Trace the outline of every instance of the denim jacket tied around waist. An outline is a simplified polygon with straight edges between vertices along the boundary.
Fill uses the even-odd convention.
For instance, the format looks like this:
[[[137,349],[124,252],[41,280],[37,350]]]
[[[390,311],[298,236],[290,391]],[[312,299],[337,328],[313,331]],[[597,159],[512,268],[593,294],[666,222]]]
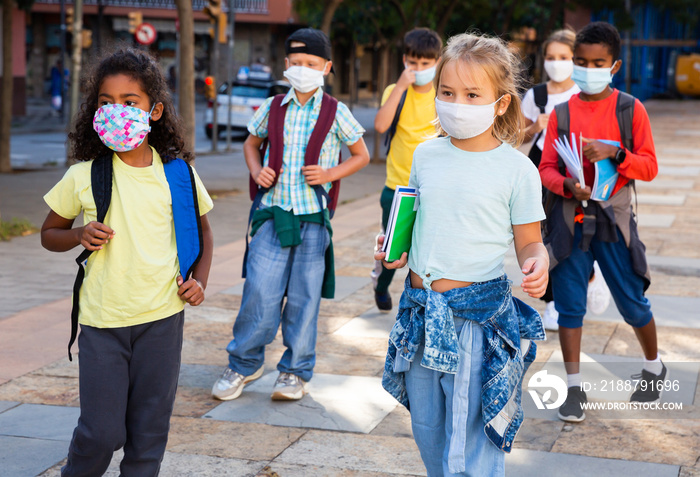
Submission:
[[[510,282],[505,275],[499,278],[440,293],[422,288],[412,288],[408,277],[400,301],[397,319],[391,331],[382,384],[384,388],[402,404],[410,410],[405,384],[405,376],[419,347],[424,344],[423,358],[420,365],[441,372],[455,374],[459,363],[458,342],[454,324],[454,317],[470,320],[483,327],[484,344],[484,356],[482,370],[482,410],[487,437],[499,448],[506,452],[511,452],[513,442],[523,420],[521,401],[523,375],[536,356],[536,344],[531,341],[546,339],[541,318],[537,311],[512,295]]]

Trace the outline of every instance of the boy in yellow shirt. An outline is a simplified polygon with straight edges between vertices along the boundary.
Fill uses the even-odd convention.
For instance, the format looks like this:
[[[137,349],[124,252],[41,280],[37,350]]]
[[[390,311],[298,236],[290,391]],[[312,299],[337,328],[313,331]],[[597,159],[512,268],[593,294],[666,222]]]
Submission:
[[[436,117],[435,106],[435,91],[433,85],[436,65],[442,48],[442,40],[436,32],[427,28],[415,28],[407,33],[404,38],[404,53],[403,58],[405,69],[396,83],[388,86],[383,93],[381,106],[376,115],[374,126],[379,133],[388,132],[389,148],[386,161],[387,167],[387,179],[380,198],[382,210],[382,228],[386,228],[396,187],[408,185],[414,151],[419,144],[435,134],[435,128],[431,121]],[[383,267],[381,262],[377,262],[371,276],[375,282],[375,301],[379,310],[389,312],[392,307],[392,301],[388,289],[395,271]]]

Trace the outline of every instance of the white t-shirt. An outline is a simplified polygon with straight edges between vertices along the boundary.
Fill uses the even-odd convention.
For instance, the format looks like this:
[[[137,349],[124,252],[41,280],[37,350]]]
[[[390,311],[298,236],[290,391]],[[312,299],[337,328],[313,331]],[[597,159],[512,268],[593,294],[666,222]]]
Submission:
[[[570,89],[561,93],[553,94],[548,94],[547,99],[547,103],[545,106],[545,114],[550,114],[556,105],[566,102],[574,95],[580,92],[580,88],[575,84]],[[541,113],[539,108],[535,103],[533,89],[529,89],[526,93],[522,101],[521,109],[524,116],[534,122],[536,122],[538,117]],[[536,143],[540,150],[543,150],[544,146],[546,129],[545,129]]]
[[[505,143],[490,151],[480,152],[463,151],[452,144],[448,136],[429,140],[419,145],[415,151],[409,185],[418,188],[420,194],[419,207],[413,231],[408,263],[410,268],[426,282],[444,278],[462,281],[481,282],[500,277],[504,272],[504,258],[513,240],[513,225],[525,224],[542,221],[545,217],[541,201],[541,183],[538,171],[529,158]]]

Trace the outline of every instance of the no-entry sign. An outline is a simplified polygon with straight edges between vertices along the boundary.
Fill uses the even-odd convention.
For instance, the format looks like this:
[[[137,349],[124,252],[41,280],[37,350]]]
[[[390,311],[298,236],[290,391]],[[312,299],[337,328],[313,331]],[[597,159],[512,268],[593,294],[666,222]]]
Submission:
[[[144,22],[137,26],[135,33],[134,33],[136,41],[140,44],[145,45],[150,45],[155,41],[156,37],[156,29],[152,24]]]

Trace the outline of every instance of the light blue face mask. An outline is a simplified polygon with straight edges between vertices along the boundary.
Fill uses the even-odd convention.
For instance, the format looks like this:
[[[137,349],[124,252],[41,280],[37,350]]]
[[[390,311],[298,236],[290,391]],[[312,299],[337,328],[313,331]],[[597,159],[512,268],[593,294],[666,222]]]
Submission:
[[[432,82],[435,76],[436,68],[436,64],[432,67],[421,71],[414,71],[415,77],[415,86],[422,86]]]
[[[612,81],[612,76],[611,71],[615,65],[613,63],[613,67],[607,68],[587,68],[575,65],[574,66],[571,78],[581,90],[583,92],[590,95],[594,95],[602,92]]]

